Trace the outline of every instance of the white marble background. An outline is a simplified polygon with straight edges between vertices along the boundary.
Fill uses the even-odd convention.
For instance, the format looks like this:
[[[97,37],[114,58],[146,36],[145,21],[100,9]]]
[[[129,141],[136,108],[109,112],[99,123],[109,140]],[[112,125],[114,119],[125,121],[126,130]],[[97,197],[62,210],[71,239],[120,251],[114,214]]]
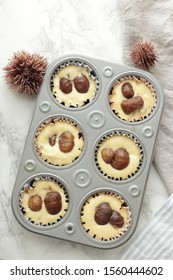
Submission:
[[[128,243],[116,249],[106,250],[101,250],[70,242],[38,235],[30,232],[21,227],[16,221],[12,213],[11,206],[11,196],[25,141],[35,105],[36,99],[24,96],[19,96],[10,91],[4,81],[2,68],[8,63],[8,59],[16,52],[20,50],[25,50],[31,53],[37,52],[51,60],[65,54],[77,53],[87,55],[116,63],[123,64],[122,55],[122,43],[121,39],[122,29],[122,22],[121,13],[118,0],[101,0],[97,1],[89,0],[53,0],[49,1],[45,0],[0,0],[0,259],[114,259],[118,258],[118,253],[129,244]],[[164,186],[153,166],[149,178],[139,221],[137,232],[161,206],[168,196]]]

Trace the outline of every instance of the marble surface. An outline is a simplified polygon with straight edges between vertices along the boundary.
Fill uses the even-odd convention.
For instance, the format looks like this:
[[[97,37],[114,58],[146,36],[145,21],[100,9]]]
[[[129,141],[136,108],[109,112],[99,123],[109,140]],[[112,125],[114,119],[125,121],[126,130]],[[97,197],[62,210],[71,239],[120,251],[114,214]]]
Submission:
[[[0,259],[114,259],[118,258],[119,253],[128,246],[128,242],[124,245],[118,248],[109,250],[101,250],[70,242],[38,235],[30,232],[20,226],[14,218],[11,208],[11,196],[27,134],[36,102],[35,98],[23,96],[19,96],[10,91],[3,78],[3,72],[2,68],[7,64],[8,60],[14,52],[21,50],[25,50],[32,53],[37,52],[47,57],[50,62],[59,56],[74,53],[78,53],[109,61],[116,63],[123,64],[122,55],[122,20],[118,0],[102,0],[98,1],[88,0],[54,0],[50,1],[44,0],[0,0],[0,16],[1,20],[0,31],[1,44],[0,67],[0,183]],[[134,236],[149,220],[152,215],[158,210],[168,197],[167,192],[163,183],[153,166],[150,172],[138,225]]]

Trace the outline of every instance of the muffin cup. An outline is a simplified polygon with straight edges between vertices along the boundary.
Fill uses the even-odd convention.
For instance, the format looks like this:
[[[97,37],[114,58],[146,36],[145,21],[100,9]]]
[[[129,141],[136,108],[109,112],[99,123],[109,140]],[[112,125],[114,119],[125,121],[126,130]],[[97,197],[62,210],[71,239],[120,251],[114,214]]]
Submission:
[[[129,206],[123,198],[118,194],[114,192],[107,190],[105,191],[101,191],[94,193],[87,198],[82,206],[81,213],[81,223],[83,228],[89,237],[97,241],[106,242],[114,241],[119,239],[123,237],[127,232],[131,224],[131,211]],[[97,207],[102,203],[106,203],[105,202],[109,204],[112,210],[112,211],[116,211],[121,214],[124,219],[124,223],[123,226],[119,227],[117,226],[113,226],[109,221],[105,224],[103,225],[96,222],[94,217],[96,212]]]
[[[109,94],[109,101],[111,109],[116,116],[124,121],[129,122],[138,122],[148,118],[151,114],[152,115],[156,107],[157,103],[157,97],[156,90],[152,83],[144,77],[135,75],[128,75],[126,76],[121,76],[120,78],[116,79],[111,88],[111,92]],[[139,96],[143,98],[144,103],[142,107],[129,114],[127,114],[122,110],[121,103],[125,100],[129,100],[125,97],[124,97],[121,91],[120,85],[123,85],[124,82],[134,83],[135,90],[134,93],[134,97]]]
[[[74,162],[80,157],[83,152],[84,146],[84,138],[83,133],[80,127],[76,122],[71,119],[64,116],[57,117],[53,117],[48,119],[41,123],[41,124],[36,131],[35,136],[34,143],[37,154],[42,160],[51,165],[58,166],[63,167],[61,166],[66,166],[70,165]],[[74,141],[74,147],[69,151],[65,152],[60,149],[60,143],[59,143],[61,135],[66,131],[70,131],[74,138],[73,143]],[[50,139],[56,135],[54,142],[54,145],[50,144]]]
[[[63,62],[59,65],[57,67],[54,71],[51,78],[51,90],[52,94],[56,101],[57,102],[61,105],[70,108],[78,108],[83,107],[91,103],[95,99],[98,94],[99,86],[99,81],[97,73],[95,69],[90,65],[86,62],[77,60],[68,60],[64,62]],[[65,72],[69,67],[73,67],[74,72],[80,72],[75,74],[77,75],[81,73],[86,75],[89,81],[90,87],[89,85],[89,90],[85,93],[79,93],[75,88],[74,82],[73,81],[75,77],[75,76],[71,70],[69,70],[69,74]],[[61,78],[65,76],[67,78],[71,81],[72,85],[72,90],[71,92],[66,94],[62,92],[60,88],[58,75],[62,76]]]
[[[130,132],[125,131],[121,130],[115,130],[117,131],[112,131],[105,134],[97,143],[95,149],[95,162],[96,166],[99,171],[104,177],[114,181],[125,181],[132,178],[134,176],[138,173],[141,168],[143,164],[144,158],[144,150],[142,145],[135,135]],[[129,154],[130,160],[130,161],[127,167],[121,170],[118,170],[112,167],[110,163],[105,163],[101,155],[101,151],[105,148],[112,148],[114,151],[120,148],[125,148]],[[116,140],[117,137],[117,142]],[[108,140],[110,139],[111,141]]]
[[[67,215],[67,213],[69,206],[69,195],[64,185],[59,181],[55,179],[48,176],[39,176],[33,178],[26,183],[22,188],[19,195],[19,207],[21,212],[28,222],[34,225],[47,227],[50,226],[57,224]],[[46,194],[52,192],[57,192],[59,193],[61,197],[62,205],[61,209],[58,213],[54,214],[50,214],[47,209],[45,203],[45,198]],[[42,198],[42,206],[40,210],[39,211],[35,211],[31,210],[29,206],[28,207],[29,199],[33,196],[34,196],[37,195]]]

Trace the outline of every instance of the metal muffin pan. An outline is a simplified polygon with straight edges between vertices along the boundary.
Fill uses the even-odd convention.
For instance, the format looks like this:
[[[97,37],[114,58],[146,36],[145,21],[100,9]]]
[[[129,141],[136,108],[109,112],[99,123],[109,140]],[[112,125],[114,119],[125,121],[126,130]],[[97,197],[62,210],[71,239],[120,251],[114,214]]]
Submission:
[[[69,55],[57,59],[49,65],[37,102],[35,110],[27,138],[13,192],[12,197],[12,206],[14,214],[19,223],[25,228],[33,232],[91,246],[98,248],[107,249],[114,248],[126,242],[132,235],[136,227],[139,215],[148,175],[152,159],[154,146],[159,126],[163,105],[163,91],[157,79],[152,75],[145,71],[130,67],[116,64],[80,55]],[[131,222],[129,227],[125,234],[114,240],[100,241],[89,236],[85,231],[81,223],[80,215],[83,204],[90,195],[102,191],[115,193],[121,196],[130,208],[131,214]],[[56,166],[48,164],[39,157],[34,146],[34,139],[36,131],[40,124],[46,120],[55,117],[65,117],[70,119],[77,123],[81,129],[84,139],[84,149],[78,159],[71,164],[64,166]],[[64,186],[68,194],[69,200],[69,206],[66,215],[59,222],[46,226],[42,226],[34,224],[27,220],[20,206],[20,194],[24,187],[32,180],[38,177],[49,177],[61,182]],[[118,131],[123,131],[139,140],[142,147],[143,155],[143,160],[139,170],[132,177],[125,180],[113,180],[104,176],[97,168],[95,158],[95,150],[98,143],[102,137],[107,134],[113,133]],[[137,122],[130,122],[124,121],[117,117],[111,110],[108,97],[113,84],[119,78],[128,75],[132,75],[142,77],[149,81],[156,88],[157,102],[156,107],[152,113],[148,118]],[[51,90],[51,79],[58,66],[71,62],[83,63],[93,69],[96,75],[98,88],[95,97],[85,105],[78,108],[74,107],[67,107],[59,103],[54,97]]]

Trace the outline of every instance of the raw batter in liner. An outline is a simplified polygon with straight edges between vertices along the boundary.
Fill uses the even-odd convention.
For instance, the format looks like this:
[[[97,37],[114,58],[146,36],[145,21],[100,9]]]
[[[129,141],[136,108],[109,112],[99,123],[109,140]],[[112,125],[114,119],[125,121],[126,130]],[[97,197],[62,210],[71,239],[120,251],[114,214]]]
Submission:
[[[119,237],[125,233],[129,227],[131,218],[130,217],[131,214],[128,206],[123,206],[124,200],[119,196],[114,193],[104,192],[100,192],[102,193],[99,193],[94,196],[89,197],[83,207],[81,214],[81,221],[84,228],[88,235],[98,240],[105,241],[115,239]],[[122,215],[124,219],[124,223],[123,227],[119,228],[114,228],[109,222],[105,225],[100,225],[96,223],[94,218],[96,207],[100,204],[105,202],[107,202],[111,206],[112,210],[116,210],[118,212]]]
[[[114,113],[120,118],[127,121],[138,121],[143,119],[150,115],[151,113],[154,109],[156,105],[156,94],[155,90],[150,83],[143,79],[139,79],[133,76],[129,76],[131,77],[125,77],[120,80],[119,80],[114,84],[112,92],[109,97],[110,105],[111,103],[111,109],[116,112]],[[144,102],[143,108],[137,109],[132,113],[128,115],[124,113],[121,107],[122,100],[123,101],[127,99],[123,96],[121,88],[124,83],[129,83],[132,85],[134,92],[134,97],[137,96],[141,96]]]
[[[59,184],[49,180],[44,180],[40,179],[35,181],[33,186],[35,187],[31,188],[25,188],[21,195],[21,205],[26,213],[25,214],[26,217],[30,219],[36,224],[39,224],[46,225],[54,223],[61,219],[66,214],[68,207],[68,200],[67,195],[64,190]],[[44,199],[46,195],[49,191],[54,191],[58,192],[61,196],[62,204],[62,208],[60,212],[54,215],[49,214],[46,209],[44,202]],[[39,195],[42,199],[42,209],[39,211],[33,212],[28,206],[28,202],[30,197],[35,195]]]
[[[50,122],[41,126],[38,130],[38,132],[35,141],[36,149],[40,156],[43,160],[47,160],[50,164],[62,166],[62,165],[66,165],[72,163],[75,159],[79,157],[83,149],[84,143],[84,141],[82,136],[81,135],[79,139],[79,133],[81,133],[80,129],[72,123],[65,120],[60,120],[56,119],[58,120],[54,120],[54,122]],[[74,137],[74,143],[75,143],[73,148],[70,152],[66,153],[62,152],[59,148],[59,138],[63,132],[64,132],[67,131],[71,132]],[[50,145],[49,140],[54,134],[57,134],[55,145],[53,146]]]
[[[113,135],[107,139],[102,142],[98,150],[97,155],[97,161],[99,165],[99,166],[103,172],[105,174],[116,179],[126,179],[137,171],[138,168],[140,163],[141,156],[139,147],[135,144],[134,140],[133,140],[127,136],[119,135]],[[112,148],[114,151],[120,148],[125,148],[126,150],[129,154],[130,161],[127,167],[121,170],[118,170],[112,167],[111,164],[106,163],[102,158],[101,153],[101,151],[105,148]]]
[[[53,85],[52,90],[53,94],[60,103],[64,103],[68,107],[72,105],[72,106],[77,107],[83,106],[86,101],[88,100],[92,100],[95,96],[96,92],[96,81],[92,78],[90,77],[89,73],[86,68],[80,66],[74,65],[70,65],[63,68],[56,74],[55,75],[52,80]],[[61,90],[59,86],[59,83],[60,79],[64,77],[69,79],[72,80],[83,73],[88,79],[89,81],[89,89],[87,93],[79,93],[75,88],[74,83],[73,85],[72,92],[68,94],[64,94]]]

